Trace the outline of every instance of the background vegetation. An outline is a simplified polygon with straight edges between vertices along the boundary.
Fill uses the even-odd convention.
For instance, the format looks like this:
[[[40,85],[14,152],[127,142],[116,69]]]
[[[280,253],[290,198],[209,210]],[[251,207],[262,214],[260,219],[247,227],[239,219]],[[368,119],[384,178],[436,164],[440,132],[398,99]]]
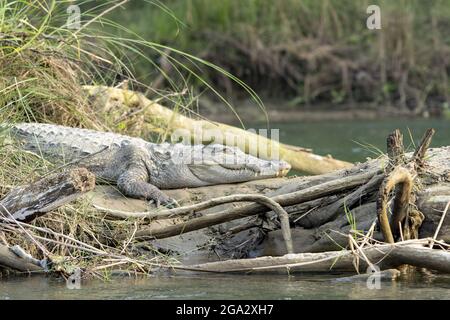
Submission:
[[[440,113],[448,106],[450,91],[448,78],[450,70],[450,0],[421,1],[417,0],[376,1],[358,0],[324,1],[306,0],[223,0],[219,1],[203,0],[168,0],[160,3],[137,0],[126,4],[123,8],[112,13],[111,18],[148,39],[191,53],[221,66],[247,83],[266,99],[286,100],[281,104],[300,107],[325,103],[330,110],[342,105],[366,103],[416,115],[431,113]],[[242,91],[223,75],[200,67],[202,74],[226,93],[227,97],[242,98]],[[155,83],[159,86],[158,73],[139,59],[131,59],[135,65],[135,74],[143,83]],[[366,28],[367,8],[371,4],[378,4],[381,9],[382,30],[370,30]],[[160,65],[164,65],[157,54],[148,52],[149,56]],[[197,82],[196,87],[200,93],[204,86]]]

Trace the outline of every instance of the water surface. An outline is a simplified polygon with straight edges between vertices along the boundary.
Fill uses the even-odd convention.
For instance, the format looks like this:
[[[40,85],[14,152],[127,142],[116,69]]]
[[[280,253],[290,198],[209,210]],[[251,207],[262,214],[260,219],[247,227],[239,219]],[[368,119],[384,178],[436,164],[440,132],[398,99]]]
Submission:
[[[347,282],[335,282],[334,276],[324,275],[298,275],[292,276],[272,275],[268,276],[254,275],[198,275],[188,276],[136,278],[115,279],[108,282],[93,280],[83,282],[80,290],[67,289],[64,280],[39,276],[28,278],[0,279],[0,299],[184,299],[322,299],[450,299],[450,276],[436,276],[400,281],[381,281],[379,289],[368,289],[365,281]]]
[[[413,150],[415,145],[419,143],[422,136],[428,128],[434,128],[436,131],[432,141],[432,147],[450,145],[450,120],[438,119],[385,119],[381,120],[351,120],[292,123],[270,123],[271,128],[276,128],[280,129],[280,140],[285,143],[313,149],[314,153],[322,155],[331,155],[335,158],[352,162],[363,162],[368,157],[376,158],[380,154],[380,150],[385,153],[386,151],[386,137],[395,129],[400,129],[404,136],[404,143],[406,150]],[[255,128],[264,128],[264,125],[256,125]]]

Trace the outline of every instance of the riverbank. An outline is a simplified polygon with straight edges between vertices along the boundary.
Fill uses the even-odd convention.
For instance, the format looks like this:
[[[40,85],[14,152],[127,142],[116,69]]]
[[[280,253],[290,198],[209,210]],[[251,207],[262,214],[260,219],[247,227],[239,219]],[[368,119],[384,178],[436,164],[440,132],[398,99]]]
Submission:
[[[411,120],[432,118],[433,119],[448,119],[447,115],[436,110],[432,112],[425,111],[421,114],[415,115],[411,113],[392,106],[382,106],[371,103],[336,105],[329,103],[315,104],[310,106],[300,107],[290,107],[288,101],[270,101],[264,102],[265,110],[261,110],[253,101],[245,100],[238,100],[232,103],[236,113],[243,122],[265,122],[267,117],[271,123],[286,123],[310,121],[316,122],[325,121],[375,120],[396,119],[403,120],[407,119]],[[215,121],[234,124],[239,122],[238,118],[235,113],[231,112],[223,103],[213,101],[209,99],[200,99],[200,103],[201,114],[210,120]]]

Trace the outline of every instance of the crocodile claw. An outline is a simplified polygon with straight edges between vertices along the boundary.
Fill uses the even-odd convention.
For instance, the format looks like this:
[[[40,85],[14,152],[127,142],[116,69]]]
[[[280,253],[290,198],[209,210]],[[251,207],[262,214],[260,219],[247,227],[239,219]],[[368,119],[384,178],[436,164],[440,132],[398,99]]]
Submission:
[[[160,204],[169,209],[175,208],[180,206],[176,200],[172,198],[168,198],[167,200],[160,203]]]
[[[163,206],[169,209],[175,208],[180,206],[176,200],[172,198],[166,197],[162,198],[160,198],[152,200],[148,203],[154,203],[157,208],[158,208],[161,206]]]

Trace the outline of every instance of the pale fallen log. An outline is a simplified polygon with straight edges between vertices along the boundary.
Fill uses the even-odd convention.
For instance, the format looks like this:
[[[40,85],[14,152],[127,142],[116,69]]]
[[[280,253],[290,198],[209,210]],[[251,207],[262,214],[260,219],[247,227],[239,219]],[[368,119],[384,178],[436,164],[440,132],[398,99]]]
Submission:
[[[394,238],[422,237],[432,237],[438,230],[437,239],[444,241],[450,241],[450,220],[441,214],[450,199],[450,147],[429,149],[425,157],[425,152],[434,130],[428,130],[414,154],[404,154],[400,133],[396,130],[388,139],[388,153],[391,161],[385,160],[386,177],[383,184],[373,179],[372,193],[358,195],[358,189],[352,193],[359,199],[358,203],[346,202],[347,195],[335,204],[345,202],[346,207],[330,220],[321,218],[322,214],[328,215],[333,204],[309,212],[307,218],[298,221],[299,230],[293,230],[294,252],[316,252],[332,250],[338,250],[347,244],[346,235],[353,230],[360,230],[367,231],[374,221],[374,212],[381,211],[384,217],[381,230],[385,232],[385,236],[376,231],[374,235],[375,239],[380,240],[387,239],[393,243]],[[285,254],[284,249],[278,245],[278,237],[277,230],[269,233],[264,254],[277,255]],[[391,190],[395,189],[397,193],[392,205],[388,204],[391,197]],[[393,237],[390,230],[397,231],[400,223],[404,226],[399,232],[394,232]],[[388,216],[388,208],[394,213],[389,220]],[[411,192],[413,176],[415,188]],[[368,187],[370,182],[359,189]],[[373,186],[376,191],[379,187],[379,192],[373,192]],[[386,238],[386,234],[391,236]]]
[[[0,200],[0,215],[20,221],[24,222],[28,222],[38,217],[63,205],[74,200],[83,194],[93,189],[95,185],[95,176],[84,168],[77,168],[60,173],[50,175],[28,185],[15,188],[8,193],[4,198]]]
[[[291,230],[293,241],[294,252],[318,252],[332,250],[340,250],[339,246],[346,247],[348,240],[346,236],[352,229],[352,227],[347,220],[346,216],[343,214],[336,219],[325,224],[310,228],[303,228],[298,226]],[[450,199],[450,184],[441,184],[425,189],[418,194],[417,208],[424,214],[425,218],[419,230],[419,238],[433,237],[438,230],[437,239],[441,241],[450,242],[450,218],[448,215],[443,217],[443,212]],[[355,218],[357,229],[367,231],[369,227],[376,219],[376,202],[368,202],[363,205],[355,208],[351,210]],[[277,256],[286,254],[283,243],[282,237],[278,230],[270,231],[264,245],[264,249],[263,254]],[[383,238],[381,232],[376,231],[373,238],[381,241]],[[315,215],[314,209],[308,214]],[[303,222],[302,225],[311,225]],[[302,223],[301,219],[296,223]],[[439,224],[441,226],[438,231]]]
[[[143,115],[139,126],[141,131],[143,126],[150,126],[143,119],[157,124],[159,132],[163,131],[167,135],[173,133],[176,129],[184,138],[186,134],[195,143],[202,143],[207,144],[213,142],[237,146],[247,153],[263,158],[271,158],[278,154],[280,158],[290,163],[293,169],[312,174],[320,174],[353,166],[350,163],[311,153],[302,148],[285,145],[257,134],[236,127],[213,121],[193,119],[164,107],[157,102],[149,100],[141,93],[124,89],[101,86],[84,86],[85,90],[99,113],[107,114],[109,119],[113,118],[113,125],[122,122],[129,121],[127,128],[133,127],[132,116],[138,114]],[[148,130],[143,129],[145,134],[155,130],[154,125]]]
[[[43,272],[44,270],[42,267],[32,262],[28,259],[21,257],[16,254],[7,246],[0,244],[0,267],[2,267],[22,272]]]
[[[189,266],[176,267],[184,270],[223,273],[235,272],[256,273],[279,272],[287,273],[300,272],[349,272],[354,271],[365,272],[369,266],[368,262],[360,255],[362,254],[374,265],[378,266],[381,270],[386,269],[395,268],[405,264],[446,273],[450,273],[450,252],[445,250],[431,249],[425,246],[432,240],[429,239],[400,242],[393,244],[386,244],[372,245],[361,249],[360,253],[346,250],[316,253],[310,253],[290,254],[279,257],[268,256],[250,259],[241,259],[213,262]],[[355,264],[355,259],[359,259],[359,263]],[[359,266],[356,270],[354,266]]]

